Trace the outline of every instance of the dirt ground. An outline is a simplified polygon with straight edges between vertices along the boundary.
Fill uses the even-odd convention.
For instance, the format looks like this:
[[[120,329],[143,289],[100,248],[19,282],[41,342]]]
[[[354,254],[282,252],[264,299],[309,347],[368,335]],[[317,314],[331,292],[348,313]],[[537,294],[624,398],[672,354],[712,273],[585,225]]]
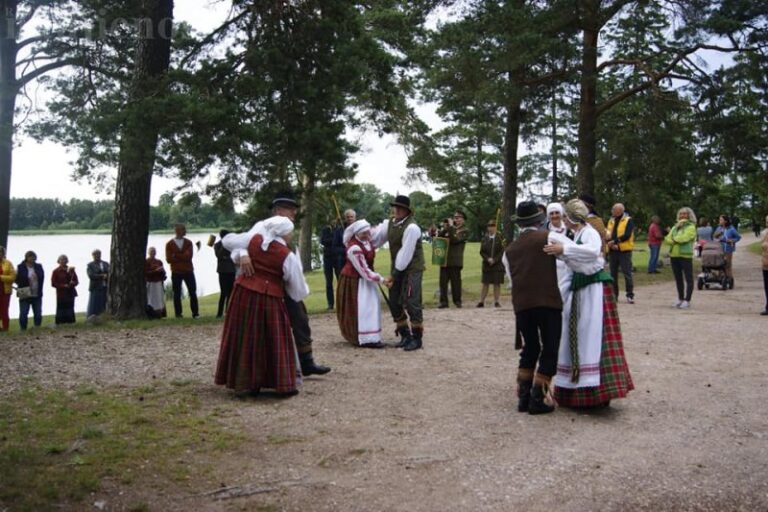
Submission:
[[[177,329],[165,327],[143,331],[82,331],[65,340],[52,331],[0,345],[0,391],[6,393],[31,380],[50,386],[100,385],[138,387],[156,380],[192,379],[194,393],[213,406],[224,407],[231,412],[226,421],[249,438],[238,453],[198,463],[212,466],[210,475],[190,487],[109,487],[82,506],[92,511],[94,501],[106,501],[106,510],[120,510],[137,500],[147,502],[152,510],[454,511],[475,510],[585,511],[620,510],[768,510],[768,417],[765,397],[768,318],[757,315],[764,303],[759,258],[744,249],[753,238],[745,237],[734,260],[736,289],[695,291],[691,311],[674,310],[674,282],[638,288],[635,305],[619,304],[626,353],[636,388],[627,399],[614,401],[609,409],[590,413],[561,409],[550,415],[532,416],[515,412],[514,381],[518,357],[513,348],[514,316],[507,298],[503,308],[427,310],[424,351],[355,349],[341,340],[334,316],[312,317],[316,359],[334,368],[328,376],[307,379],[299,396],[286,400],[264,397],[242,400],[211,384],[218,347],[219,326]]]

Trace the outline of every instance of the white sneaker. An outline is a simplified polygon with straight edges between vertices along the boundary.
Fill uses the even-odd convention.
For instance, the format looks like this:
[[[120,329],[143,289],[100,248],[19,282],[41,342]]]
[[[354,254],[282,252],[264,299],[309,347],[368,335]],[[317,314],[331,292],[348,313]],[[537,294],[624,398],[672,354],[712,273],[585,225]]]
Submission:
[[[680,308],[682,304],[684,301],[679,300],[674,303],[673,307],[678,308]]]
[[[690,303],[687,301],[682,301],[679,307],[681,309],[690,309]]]

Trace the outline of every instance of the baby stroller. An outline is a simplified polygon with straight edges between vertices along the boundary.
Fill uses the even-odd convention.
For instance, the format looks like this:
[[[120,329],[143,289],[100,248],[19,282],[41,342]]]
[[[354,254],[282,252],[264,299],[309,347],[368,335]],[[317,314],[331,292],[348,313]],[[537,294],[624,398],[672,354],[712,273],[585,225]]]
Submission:
[[[716,241],[709,241],[704,243],[701,251],[702,271],[698,277],[697,283],[699,291],[704,288],[709,289],[712,284],[718,285],[723,291],[733,287],[733,282],[727,276],[725,271],[726,263],[722,246],[720,242]]]

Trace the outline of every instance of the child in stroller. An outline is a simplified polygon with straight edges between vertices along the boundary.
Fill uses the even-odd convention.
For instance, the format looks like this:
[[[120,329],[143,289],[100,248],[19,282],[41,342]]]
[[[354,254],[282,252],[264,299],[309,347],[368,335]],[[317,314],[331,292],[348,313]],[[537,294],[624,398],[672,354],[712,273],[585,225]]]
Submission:
[[[717,241],[708,241],[703,244],[701,251],[702,271],[698,277],[697,286],[700,291],[704,288],[709,289],[712,284],[718,284],[723,291],[732,288],[732,281],[726,276],[726,264],[724,252],[721,243]]]

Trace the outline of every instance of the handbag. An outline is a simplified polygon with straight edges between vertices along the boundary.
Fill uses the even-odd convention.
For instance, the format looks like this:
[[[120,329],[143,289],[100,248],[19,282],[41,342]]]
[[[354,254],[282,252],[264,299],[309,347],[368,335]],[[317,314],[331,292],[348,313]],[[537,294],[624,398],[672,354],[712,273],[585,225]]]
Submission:
[[[28,299],[33,297],[33,295],[29,286],[25,287],[17,287],[16,292],[17,298],[21,300]]]

